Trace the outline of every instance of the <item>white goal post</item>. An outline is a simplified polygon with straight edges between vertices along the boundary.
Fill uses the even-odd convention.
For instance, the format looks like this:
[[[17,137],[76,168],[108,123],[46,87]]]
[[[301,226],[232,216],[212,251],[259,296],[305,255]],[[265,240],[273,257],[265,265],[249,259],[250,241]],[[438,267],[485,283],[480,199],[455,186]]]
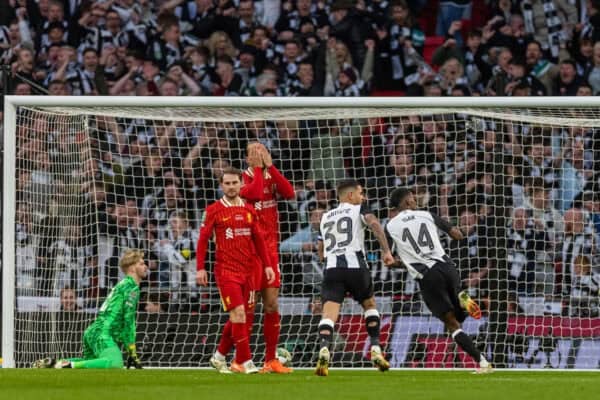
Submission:
[[[315,310],[320,268],[293,238],[310,236],[313,211],[331,206],[334,200],[318,198],[320,189],[330,197],[337,181],[354,177],[365,186],[369,203],[383,222],[388,218],[387,193],[397,185],[414,188],[421,206],[432,209],[468,231],[465,243],[444,243],[460,271],[463,284],[485,309],[481,321],[466,320],[464,329],[501,368],[600,368],[600,349],[596,341],[600,327],[599,305],[600,197],[600,97],[315,98],[235,97],[100,97],[5,96],[4,137],[2,227],[2,368],[25,367],[34,359],[46,356],[75,357],[79,351],[81,331],[94,317],[99,304],[112,284],[111,261],[135,231],[137,243],[154,256],[156,281],[145,285],[137,330],[144,364],[159,367],[203,367],[216,345],[224,317],[214,290],[203,291],[185,282],[192,261],[170,241],[172,218],[183,218],[190,232],[197,232],[202,208],[219,194],[212,173],[225,165],[244,167],[245,143],[253,139],[263,142],[274,155],[275,164],[294,185],[298,198],[280,205],[282,237],[291,250],[280,247],[283,282],[280,300],[282,323],[281,345],[292,352],[294,366],[312,366],[314,345],[308,338],[315,333],[318,314]],[[419,297],[418,285],[402,272],[382,268],[376,245],[371,244],[367,254],[382,315],[382,339],[393,368],[472,368],[467,356],[455,348]],[[334,366],[368,367],[360,311],[349,299],[344,306],[336,337]],[[257,312],[253,343],[255,361],[262,360],[262,326]],[[71,310],[61,298],[70,289],[76,304]],[[162,163],[154,176],[150,173],[154,159]],[[102,196],[103,217],[97,212],[99,191]],[[169,206],[169,189],[173,190],[176,206]],[[126,203],[134,196],[133,212]]]

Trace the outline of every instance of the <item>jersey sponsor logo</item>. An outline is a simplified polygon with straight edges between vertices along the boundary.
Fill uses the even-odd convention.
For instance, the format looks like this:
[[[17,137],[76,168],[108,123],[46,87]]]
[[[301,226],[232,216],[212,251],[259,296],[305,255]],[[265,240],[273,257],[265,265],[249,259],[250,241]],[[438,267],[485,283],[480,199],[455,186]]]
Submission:
[[[251,229],[249,228],[236,228],[234,232],[234,235],[237,236],[250,236],[251,234]]]
[[[277,203],[275,200],[268,200],[264,201],[259,201],[254,204],[255,209],[259,211],[263,209],[272,208],[276,207]]]
[[[232,229],[231,228],[227,228],[225,231],[225,238],[228,239],[233,239],[234,237],[234,233]]]

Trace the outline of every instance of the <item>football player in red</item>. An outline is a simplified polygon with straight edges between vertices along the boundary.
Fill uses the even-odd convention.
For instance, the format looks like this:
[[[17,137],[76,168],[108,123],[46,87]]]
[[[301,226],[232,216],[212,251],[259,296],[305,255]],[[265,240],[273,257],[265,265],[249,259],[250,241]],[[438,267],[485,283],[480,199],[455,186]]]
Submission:
[[[250,142],[247,147],[247,159],[248,169],[243,172],[243,186],[240,193],[241,197],[252,203],[259,218],[259,223],[261,230],[264,234],[265,242],[270,261],[275,273],[275,279],[271,283],[267,280],[262,268],[257,268],[256,290],[260,292],[263,304],[264,315],[263,322],[263,332],[265,343],[265,362],[261,372],[266,373],[289,373],[293,370],[282,365],[276,357],[276,350],[279,338],[280,328],[280,318],[278,304],[278,298],[281,279],[279,267],[279,219],[277,203],[278,198],[287,199],[295,199],[295,191],[291,184],[274,165],[270,154],[263,144],[256,142]],[[253,319],[253,315],[248,315],[248,319]]]
[[[220,184],[224,194],[222,198],[207,207],[200,231],[197,248],[197,268],[196,279],[198,284],[204,286],[208,285],[208,278],[204,263],[209,241],[214,232],[216,244],[216,260],[214,273],[224,309],[229,312],[229,320],[224,327],[221,340],[217,351],[210,361],[211,365],[220,372],[254,373],[259,372],[252,361],[246,317],[247,310],[253,308],[257,257],[261,260],[262,271],[268,284],[274,284],[275,275],[258,222],[257,216],[251,205],[247,204],[239,195],[241,187],[241,171],[230,168],[225,170],[220,179]],[[228,370],[225,357],[234,344],[236,348],[235,359]]]

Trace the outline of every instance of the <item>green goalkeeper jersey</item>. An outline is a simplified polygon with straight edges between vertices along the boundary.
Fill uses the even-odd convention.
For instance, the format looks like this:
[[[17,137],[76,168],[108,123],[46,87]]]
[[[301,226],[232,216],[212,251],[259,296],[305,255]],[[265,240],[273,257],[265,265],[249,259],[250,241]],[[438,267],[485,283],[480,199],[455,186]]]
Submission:
[[[116,285],[105,300],[101,307],[97,318],[89,329],[97,333],[111,337],[117,343],[122,343],[127,346],[135,343],[136,327],[136,314],[140,293],[139,287],[131,276],[127,276]]]

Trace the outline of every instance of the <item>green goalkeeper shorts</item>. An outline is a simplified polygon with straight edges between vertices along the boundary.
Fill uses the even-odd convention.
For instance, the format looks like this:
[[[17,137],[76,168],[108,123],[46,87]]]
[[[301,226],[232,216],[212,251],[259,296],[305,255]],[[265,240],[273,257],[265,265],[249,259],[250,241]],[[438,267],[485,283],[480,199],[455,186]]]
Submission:
[[[112,368],[123,368],[124,365],[123,360],[122,353],[119,347],[110,336],[103,334],[98,334],[93,330],[88,328],[83,335],[83,360],[99,359],[100,358],[110,360]]]

